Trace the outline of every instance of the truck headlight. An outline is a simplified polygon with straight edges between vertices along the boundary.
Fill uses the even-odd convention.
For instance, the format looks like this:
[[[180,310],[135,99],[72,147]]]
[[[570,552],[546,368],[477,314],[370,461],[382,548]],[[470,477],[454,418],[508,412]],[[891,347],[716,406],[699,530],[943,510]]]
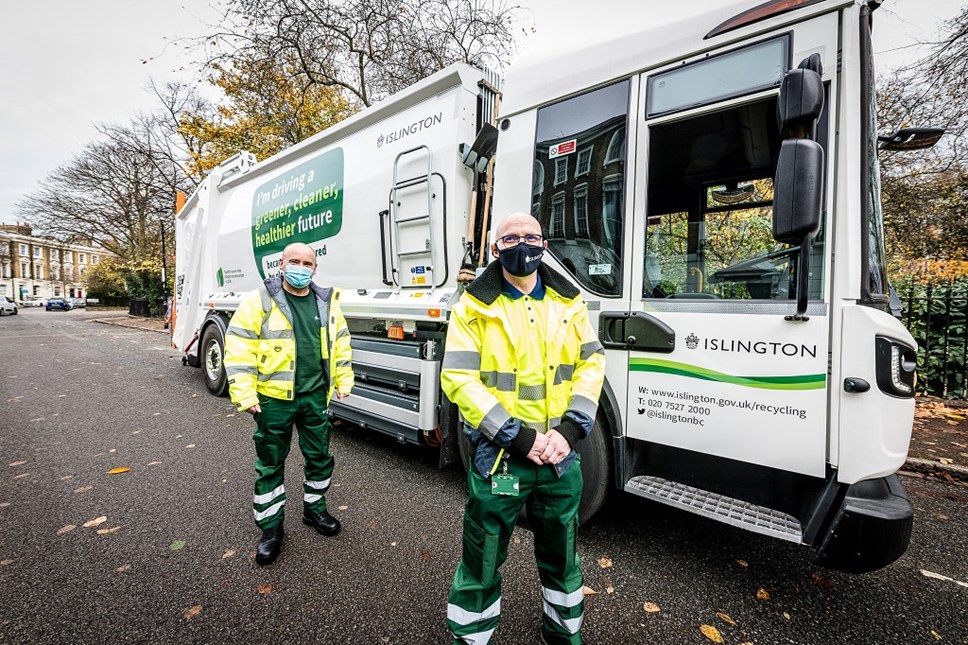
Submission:
[[[892,396],[903,398],[910,398],[914,396],[915,379],[917,366],[916,350],[901,342],[887,337],[878,336],[875,340],[876,362],[876,372],[878,387],[884,392]]]

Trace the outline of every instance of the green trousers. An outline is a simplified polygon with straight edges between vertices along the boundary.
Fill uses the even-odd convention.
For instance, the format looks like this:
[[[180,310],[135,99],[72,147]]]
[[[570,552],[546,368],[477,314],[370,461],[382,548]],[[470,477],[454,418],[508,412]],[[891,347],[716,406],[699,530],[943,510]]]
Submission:
[[[293,427],[297,429],[299,446],[305,460],[303,492],[304,513],[326,511],[325,491],[329,488],[335,462],[329,450],[330,423],[327,410],[326,389],[321,389],[312,393],[297,395],[292,402],[259,395],[261,412],[255,415],[256,427],[253,437],[256,450],[256,468],[257,476],[254,487],[253,510],[257,525],[264,530],[278,525],[283,522],[286,497],[284,482],[285,461],[289,453]]]
[[[543,605],[542,633],[548,644],[579,643],[583,611],[583,579],[576,545],[578,508],[582,489],[580,461],[576,460],[560,478],[551,465],[539,465],[513,455],[508,461],[509,473],[519,477],[520,493],[517,497],[492,495],[490,480],[482,477],[472,465],[468,470],[469,498],[465,507],[463,531],[463,553],[448,596],[448,626],[456,643],[475,645],[488,643],[500,619],[501,593],[501,574],[499,569],[506,559],[509,541],[520,510],[526,503],[534,536],[535,554],[542,587]]]

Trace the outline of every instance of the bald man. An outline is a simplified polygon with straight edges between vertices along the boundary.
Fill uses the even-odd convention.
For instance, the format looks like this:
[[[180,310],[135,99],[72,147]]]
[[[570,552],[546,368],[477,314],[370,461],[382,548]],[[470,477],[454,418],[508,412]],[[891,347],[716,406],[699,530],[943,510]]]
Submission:
[[[509,540],[520,510],[527,504],[543,596],[542,640],[547,643],[579,643],[583,612],[583,581],[575,540],[583,477],[574,446],[592,431],[605,371],[604,350],[590,324],[586,305],[571,282],[541,262],[547,246],[536,218],[517,212],[499,224],[491,251],[496,259],[466,290],[451,312],[441,375],[442,389],[459,408],[475,452],[468,471],[468,497],[463,520],[463,553],[448,596],[447,623],[456,643],[488,643],[499,621],[501,604],[501,564],[506,560]]]
[[[315,251],[306,244],[292,243],[282,251],[282,273],[266,280],[258,289],[244,296],[225,333],[225,364],[231,399],[239,410],[252,414],[257,424],[254,436],[257,475],[252,506],[256,524],[263,532],[255,553],[258,565],[272,564],[281,551],[285,502],[284,467],[290,449],[293,426],[297,429],[299,446],[305,460],[303,491],[303,523],[330,537],[340,532],[340,522],[328,512],[325,494],[330,485],[335,462],[329,450],[328,402],[334,394],[341,400],[351,391],[354,379],[351,364],[350,335],[339,305],[340,291],[317,286],[313,281],[317,265]]]

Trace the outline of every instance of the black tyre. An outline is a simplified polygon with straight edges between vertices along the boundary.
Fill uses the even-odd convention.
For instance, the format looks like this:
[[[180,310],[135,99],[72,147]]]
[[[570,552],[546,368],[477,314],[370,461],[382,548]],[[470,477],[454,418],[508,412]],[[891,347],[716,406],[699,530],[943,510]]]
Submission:
[[[203,379],[208,390],[216,396],[223,396],[227,391],[227,377],[224,365],[224,339],[222,327],[217,322],[208,326],[203,334],[200,349],[200,364],[202,369]]]
[[[583,489],[579,509],[579,523],[584,523],[596,514],[606,502],[612,487],[613,466],[611,440],[605,424],[597,417],[590,435],[578,443],[578,451],[581,456],[581,464],[583,480]]]

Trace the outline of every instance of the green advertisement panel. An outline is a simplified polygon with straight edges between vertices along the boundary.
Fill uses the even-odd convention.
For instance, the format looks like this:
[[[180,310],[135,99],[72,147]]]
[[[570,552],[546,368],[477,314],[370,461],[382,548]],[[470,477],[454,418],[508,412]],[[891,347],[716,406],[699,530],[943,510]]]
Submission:
[[[262,184],[253,194],[252,217],[252,232],[253,254],[261,276],[266,278],[266,268],[277,268],[278,257],[288,244],[295,242],[311,244],[339,233],[342,223],[344,168],[344,154],[340,147],[312,159]]]

